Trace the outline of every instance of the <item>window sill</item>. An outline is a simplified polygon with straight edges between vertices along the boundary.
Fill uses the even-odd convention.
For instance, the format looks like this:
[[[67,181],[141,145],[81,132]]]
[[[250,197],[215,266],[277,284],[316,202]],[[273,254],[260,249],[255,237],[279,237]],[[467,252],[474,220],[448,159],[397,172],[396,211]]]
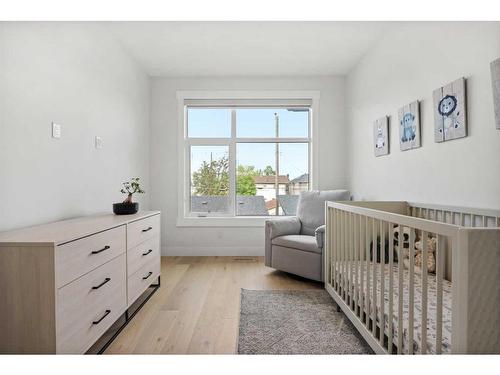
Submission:
[[[177,218],[177,227],[264,227],[265,220],[271,217],[241,217],[191,217]]]

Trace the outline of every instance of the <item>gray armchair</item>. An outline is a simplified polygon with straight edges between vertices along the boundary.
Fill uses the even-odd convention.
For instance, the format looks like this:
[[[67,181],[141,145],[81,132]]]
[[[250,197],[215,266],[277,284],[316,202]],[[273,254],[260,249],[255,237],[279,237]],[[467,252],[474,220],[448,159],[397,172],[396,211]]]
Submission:
[[[323,254],[325,226],[324,221],[325,214],[324,209],[326,201],[342,201],[349,200],[350,196],[348,190],[331,190],[329,191],[307,191],[300,194],[297,210],[297,216],[289,217],[279,217],[266,220],[265,227],[265,264],[270,267],[317,281],[323,281]]]

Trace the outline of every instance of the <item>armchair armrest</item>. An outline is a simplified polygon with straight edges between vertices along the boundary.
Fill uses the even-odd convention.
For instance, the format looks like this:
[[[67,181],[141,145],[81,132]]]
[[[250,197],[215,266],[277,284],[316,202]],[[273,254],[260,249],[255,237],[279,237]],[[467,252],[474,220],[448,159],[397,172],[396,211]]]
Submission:
[[[318,248],[321,248],[321,250],[324,246],[325,229],[325,225],[320,225],[315,231],[315,235]]]
[[[279,217],[281,218],[269,219],[265,221],[265,262],[266,266],[272,266],[272,246],[271,241],[275,238],[281,236],[288,235],[299,234],[301,229],[301,224],[300,220],[296,217]]]

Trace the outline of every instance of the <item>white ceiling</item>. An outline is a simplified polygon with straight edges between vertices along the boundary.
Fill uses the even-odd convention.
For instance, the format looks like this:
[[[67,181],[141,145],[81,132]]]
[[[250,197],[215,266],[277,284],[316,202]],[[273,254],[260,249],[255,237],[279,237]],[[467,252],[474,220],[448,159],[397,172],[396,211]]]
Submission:
[[[376,40],[390,28],[389,23],[379,22],[110,22],[105,25],[125,47],[149,75],[154,76],[294,76],[345,74],[353,67]]]

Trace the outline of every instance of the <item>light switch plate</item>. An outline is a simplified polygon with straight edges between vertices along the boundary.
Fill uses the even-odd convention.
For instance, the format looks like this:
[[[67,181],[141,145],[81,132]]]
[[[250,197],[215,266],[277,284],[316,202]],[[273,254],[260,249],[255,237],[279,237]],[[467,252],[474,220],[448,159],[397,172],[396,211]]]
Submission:
[[[52,123],[52,137],[57,139],[61,138],[61,127],[60,125],[56,123]]]
[[[102,149],[103,147],[103,141],[101,137],[97,136],[95,138],[95,148],[98,149]]]

